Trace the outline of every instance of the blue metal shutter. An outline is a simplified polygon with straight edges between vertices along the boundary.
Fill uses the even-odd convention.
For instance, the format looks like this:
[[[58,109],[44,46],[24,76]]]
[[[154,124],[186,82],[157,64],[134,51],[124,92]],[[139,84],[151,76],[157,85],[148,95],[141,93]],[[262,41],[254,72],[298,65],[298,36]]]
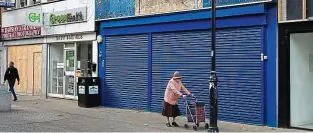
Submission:
[[[156,112],[161,112],[163,103],[164,93],[166,87],[168,82],[171,78],[174,71],[179,71],[182,75],[183,78],[182,81],[186,88],[188,89],[197,96],[199,101],[209,103],[209,82],[208,82],[210,71],[210,53],[211,49],[210,38],[210,33],[207,29],[207,31],[196,31],[182,32],[160,33],[152,35],[152,90],[151,107],[151,111]],[[180,110],[183,115],[185,112],[185,107],[182,98],[179,103]],[[206,106],[207,111],[210,107]]]
[[[105,75],[105,84],[106,84],[104,92],[105,93],[104,102],[105,106],[115,107],[119,108],[134,109],[145,110],[147,105],[148,66],[148,35],[126,35],[124,36],[108,36],[105,38],[106,46],[106,52]]]
[[[217,64],[216,69],[219,82],[218,81],[219,109],[219,119],[225,121],[229,121],[241,123],[245,123],[261,125],[263,124],[262,119],[262,90],[261,86],[262,70],[261,52],[262,34],[261,27],[248,27],[246,28],[238,28],[219,30],[217,32],[217,39],[216,58]]]
[[[243,123],[258,124],[262,125],[262,91],[261,87],[262,63],[260,59],[261,51],[261,36],[262,32],[260,27],[251,27],[247,28],[243,28],[221,29],[217,31],[217,73],[219,80],[218,84],[219,106],[219,120]],[[210,58],[211,44],[210,31],[185,31],[183,32],[177,32],[153,34],[152,41],[152,46],[153,50],[152,57],[152,102],[151,111],[156,112],[161,112],[165,88],[174,71],[179,70],[183,77],[183,82],[187,89],[188,89],[197,96],[199,102],[206,102],[206,110],[207,118],[209,118],[209,80],[211,60]],[[185,107],[181,99],[179,105],[182,113],[185,114]]]

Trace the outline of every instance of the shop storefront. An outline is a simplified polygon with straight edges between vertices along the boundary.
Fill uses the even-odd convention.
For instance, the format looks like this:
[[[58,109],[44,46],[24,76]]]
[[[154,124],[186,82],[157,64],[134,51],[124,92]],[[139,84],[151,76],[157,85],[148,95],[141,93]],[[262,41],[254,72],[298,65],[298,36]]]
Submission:
[[[46,47],[45,57],[46,61],[45,78],[44,83],[47,89],[45,91],[48,97],[53,97],[71,99],[78,99],[76,86],[77,84],[78,77],[88,77],[97,76],[97,61],[98,46],[96,39],[94,16],[94,2],[87,4],[74,0],[66,0],[44,5],[42,5],[43,11],[45,12],[43,22],[44,20],[44,32]],[[66,5],[64,9],[64,6],[54,6],[57,5]]]
[[[278,89],[279,97],[278,101],[279,107],[279,120],[279,126],[286,128],[299,128],[313,130],[313,109],[311,105],[313,90],[313,86],[312,82],[313,78],[313,44],[312,46],[313,29],[312,27],[313,21],[299,21],[297,22],[283,22],[279,23],[279,50],[278,59],[279,67],[278,72],[279,80],[279,91]]]
[[[200,10],[198,11],[190,11],[158,15],[143,16],[131,18],[105,20],[100,22],[100,32],[103,38],[103,42],[99,46],[99,60],[101,63],[99,70],[99,76],[101,80],[101,87],[102,105],[111,107],[151,111],[160,113],[162,110],[164,90],[174,71],[180,71],[183,76],[183,81],[188,89],[197,96],[197,100],[209,105],[209,85],[208,81],[210,73],[210,65],[211,61],[210,57],[211,49],[210,39],[211,35],[210,28],[211,18],[206,14],[211,14],[210,10]],[[259,125],[263,125],[276,126],[276,96],[274,96],[276,91],[276,86],[273,82],[275,75],[272,75],[276,68],[275,61],[275,45],[276,39],[275,35],[276,29],[275,25],[277,20],[268,18],[275,18],[276,14],[276,7],[265,4],[256,4],[239,7],[224,8],[217,11],[217,45],[216,49],[217,57],[217,73],[219,80],[218,86],[219,110],[219,120],[226,121]],[[179,103],[181,110],[186,109],[182,100]],[[209,117],[209,106],[206,106],[206,113]],[[266,83],[270,83],[267,87]]]
[[[49,49],[48,62],[48,70],[49,75],[48,79],[49,85],[47,92],[48,92],[48,96],[53,97],[66,98],[73,99],[77,99],[77,91],[76,86],[78,77],[89,77],[96,76],[96,62],[98,61],[93,58],[94,54],[92,53],[97,53],[96,33],[82,33],[78,34],[74,34],[62,35],[47,37],[48,49]]]
[[[2,37],[4,40],[5,47],[4,52],[7,57],[5,62],[13,61],[20,72],[21,81],[21,85],[16,87],[17,92],[20,94],[41,95],[44,99],[48,96],[62,98],[77,99],[76,84],[78,77],[82,76],[86,77],[97,76],[97,69],[96,65],[98,61],[97,58],[97,48],[94,17],[94,11],[95,5],[93,0],[88,4],[75,0],[60,1],[45,3],[39,5],[10,10],[3,13]]]
[[[42,36],[42,27],[41,23],[28,18],[32,14],[35,12],[40,14],[40,6],[35,7],[23,9],[23,14],[19,11],[15,10],[6,12],[3,13],[3,25],[1,29],[2,37],[4,46],[3,51],[4,55],[2,59],[4,69],[6,69],[9,62],[14,62],[15,66],[19,71],[19,75],[21,80],[20,85],[16,85],[15,90],[17,94],[24,95],[28,95],[41,96],[42,82],[42,46],[44,43],[44,39]],[[39,19],[43,18],[39,14]],[[12,16],[17,16],[13,18]]]
[[[284,128],[298,128],[313,131],[313,107],[311,103],[313,99],[312,95],[313,93],[313,44],[312,46],[313,38],[313,23],[312,19],[313,15],[313,0],[281,0],[278,5],[278,54],[278,118],[278,126]]]

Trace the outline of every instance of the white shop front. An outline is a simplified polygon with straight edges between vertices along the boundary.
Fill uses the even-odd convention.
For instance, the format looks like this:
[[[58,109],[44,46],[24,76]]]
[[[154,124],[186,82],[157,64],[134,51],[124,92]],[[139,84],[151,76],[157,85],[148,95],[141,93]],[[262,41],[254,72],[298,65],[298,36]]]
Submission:
[[[43,9],[45,13],[44,17],[45,37],[47,52],[46,84],[47,88],[46,92],[48,97],[53,97],[71,99],[78,99],[76,85],[77,85],[78,77],[88,77],[97,76],[98,50],[98,46],[96,38],[94,19],[94,4],[89,5],[83,4],[76,0],[67,0],[54,3],[51,8],[51,4],[43,5]]]
[[[47,37],[47,42],[49,45],[48,50],[49,48],[49,55],[48,59],[49,67],[48,71],[49,75],[49,83],[48,96],[53,97],[66,98],[73,99],[77,99],[77,91],[76,86],[78,77],[91,77],[97,75],[97,52],[96,33],[80,33],[76,34],[60,35],[55,36]]]

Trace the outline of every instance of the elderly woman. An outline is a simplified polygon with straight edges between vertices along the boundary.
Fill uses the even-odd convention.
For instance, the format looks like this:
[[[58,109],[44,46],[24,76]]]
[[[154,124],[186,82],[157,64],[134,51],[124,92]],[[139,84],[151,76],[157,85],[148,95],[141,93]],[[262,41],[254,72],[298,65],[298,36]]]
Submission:
[[[164,102],[162,115],[167,117],[167,121],[166,125],[167,127],[171,127],[171,125],[169,121],[169,117],[173,117],[173,120],[172,125],[176,127],[180,127],[179,126],[175,121],[176,116],[180,116],[180,112],[177,103],[178,105],[178,98],[181,97],[185,98],[186,96],[187,95],[183,95],[180,91],[182,90],[188,95],[194,96],[184,87],[184,86],[181,81],[181,77],[179,72],[176,71],[173,75],[172,79],[169,81],[165,91]]]

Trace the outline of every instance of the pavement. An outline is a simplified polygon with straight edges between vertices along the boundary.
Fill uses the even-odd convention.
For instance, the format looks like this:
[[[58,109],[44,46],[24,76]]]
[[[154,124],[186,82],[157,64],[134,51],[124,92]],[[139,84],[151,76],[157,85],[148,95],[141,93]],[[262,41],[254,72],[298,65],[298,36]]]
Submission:
[[[93,108],[82,108],[77,106],[77,101],[61,99],[55,99],[51,98],[47,99],[42,99],[38,97],[28,96],[19,96],[19,101],[15,102],[12,102],[12,111],[8,112],[0,112],[0,131],[3,132],[196,132],[190,129],[186,130],[183,126],[187,118],[183,117],[179,117],[177,121],[182,127],[165,127],[165,118],[159,114],[134,110],[127,110],[101,107]],[[221,132],[301,132],[301,130],[287,129],[273,128],[224,122],[219,122],[218,125]],[[204,124],[200,124],[200,128],[197,132],[208,132],[204,128]]]

